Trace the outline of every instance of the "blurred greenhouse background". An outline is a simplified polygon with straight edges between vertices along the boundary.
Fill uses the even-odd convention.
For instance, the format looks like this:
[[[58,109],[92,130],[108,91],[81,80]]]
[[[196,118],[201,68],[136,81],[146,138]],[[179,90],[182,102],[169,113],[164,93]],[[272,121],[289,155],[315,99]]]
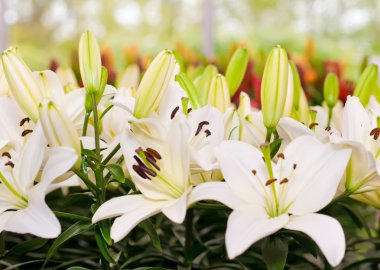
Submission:
[[[154,54],[164,48],[176,48],[186,52],[190,58],[203,53],[210,59],[217,59],[228,53],[234,44],[243,44],[251,49],[251,53],[254,57],[266,52],[274,45],[281,44],[293,54],[303,55],[306,50],[312,50],[322,59],[342,60],[347,67],[348,77],[356,77],[358,72],[349,68],[354,65],[358,66],[366,55],[374,59],[380,52],[380,0],[242,0],[238,1],[222,0],[100,0],[0,0],[0,46],[2,50],[11,45],[18,47],[22,56],[33,69],[43,69],[49,67],[53,59],[61,64],[68,65],[76,51],[80,33],[90,29],[98,38],[104,50],[115,56],[113,60],[118,70],[125,65],[125,57],[131,54]]]

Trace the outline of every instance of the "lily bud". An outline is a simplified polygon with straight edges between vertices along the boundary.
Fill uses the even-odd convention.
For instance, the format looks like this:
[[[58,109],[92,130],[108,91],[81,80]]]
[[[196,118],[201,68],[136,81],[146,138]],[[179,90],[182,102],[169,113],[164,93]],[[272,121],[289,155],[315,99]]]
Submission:
[[[101,79],[99,87],[100,90],[99,91],[95,93],[95,100],[96,104],[98,104],[103,95],[104,90],[107,83],[108,77],[108,73],[106,68],[102,66],[101,71]],[[89,91],[86,91],[85,100],[85,110],[88,112],[92,110],[94,106],[94,102],[93,99],[94,93]]]
[[[288,117],[291,115],[293,108],[294,101],[293,103],[294,95],[294,88],[293,75],[290,64],[289,63],[288,74],[288,84],[287,91],[286,100],[282,117]]]
[[[222,112],[224,113],[230,105],[231,104],[228,86],[226,80],[224,76],[220,74],[218,74],[213,77],[209,90],[208,95],[208,104],[218,109]]]
[[[42,99],[42,94],[39,88],[39,86],[33,74],[29,68],[23,60],[18,56],[15,48],[10,48],[2,53],[2,64],[4,73],[11,91],[16,100],[24,112],[36,123],[38,119],[38,107],[39,103]]]
[[[168,50],[164,50],[159,53],[155,58],[148,68],[139,86],[137,91],[136,102],[133,115],[137,118],[142,118],[147,117],[153,112],[158,110],[159,104],[165,92],[167,91],[169,83],[174,78],[176,71],[176,61],[173,52]]]
[[[324,86],[323,91],[324,99],[328,107],[332,109],[335,105],[338,100],[339,94],[339,83],[337,75],[334,73],[329,73],[326,77],[324,82]]]
[[[273,48],[269,55],[265,65],[261,87],[261,101],[264,124],[268,130],[273,130],[276,126],[280,118],[283,114],[286,99],[288,83],[288,59],[286,51],[280,46]]]
[[[81,77],[85,88],[87,92],[92,94],[100,91],[101,83],[101,77],[102,73],[101,69],[102,67],[101,60],[101,56],[99,46],[96,39],[91,32],[87,31],[88,32],[83,33],[80,39],[79,46],[79,64]]]
[[[248,53],[247,49],[243,48],[240,48],[235,51],[228,65],[226,72],[226,78],[230,93],[230,96],[233,96],[237,90],[241,83],[244,77],[246,70],[248,62]]]
[[[184,73],[180,72],[177,76],[176,74],[175,80],[180,84],[181,88],[185,90],[189,98],[190,103],[192,106],[192,108],[197,109],[203,106],[201,106],[200,98],[198,97],[198,93],[193,83],[188,76]]]
[[[2,65],[0,63],[0,96],[8,96],[10,95],[10,91],[9,86],[7,80],[3,71]]]
[[[140,70],[137,64],[132,64],[127,66],[123,73],[121,73],[116,82],[116,88],[126,87],[127,88],[131,87],[135,89],[138,87],[140,79]]]
[[[366,68],[360,76],[355,89],[353,95],[358,97],[363,105],[364,106],[368,105],[370,95],[372,94],[376,87],[378,69],[377,65],[373,64],[370,65],[366,67]]]
[[[81,162],[81,150],[79,137],[73,124],[65,113],[64,113],[55,105],[53,101],[49,100],[43,100],[39,106],[39,112],[40,122],[43,129],[44,134],[50,146],[55,147],[62,146],[69,147],[74,149],[78,155],[78,159],[73,168],[80,168]]]
[[[210,88],[211,83],[214,76],[217,75],[218,71],[215,65],[209,65],[204,69],[203,73],[194,80],[194,84],[198,93],[199,98],[200,96],[201,106],[205,106],[207,104],[208,100],[208,92]]]

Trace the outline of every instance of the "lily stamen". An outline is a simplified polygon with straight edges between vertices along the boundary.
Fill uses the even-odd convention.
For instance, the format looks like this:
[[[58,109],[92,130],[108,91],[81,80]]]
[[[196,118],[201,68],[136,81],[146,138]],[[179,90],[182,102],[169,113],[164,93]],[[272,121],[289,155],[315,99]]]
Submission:
[[[26,122],[29,123],[31,119],[29,117],[25,117],[27,118],[24,118],[21,120],[19,126],[20,124],[20,127],[24,125]]]
[[[146,151],[147,152],[151,155],[156,159],[160,160],[162,158],[160,154],[155,150],[151,148],[147,148]]]
[[[24,137],[30,133],[34,132],[32,131],[34,130],[27,129],[23,131],[21,135],[23,137]]]
[[[176,108],[172,111],[171,115],[171,119],[173,119],[178,111],[179,110],[179,106],[175,107]]]
[[[141,168],[137,165],[133,165],[132,167],[135,172],[141,177],[144,179],[148,179],[150,180],[152,179],[148,177]]]
[[[209,122],[207,121],[201,121],[198,125],[198,127],[196,131],[195,136],[197,136],[201,131],[204,125],[209,125]]]
[[[289,182],[288,178],[285,178],[281,180],[280,183],[281,184],[288,183]]]
[[[276,178],[272,178],[272,179],[267,180],[265,184],[267,186],[268,186],[275,182],[276,181],[278,180]]]
[[[2,157],[9,157],[7,158],[11,159],[11,156],[9,152],[4,152],[3,154],[2,152]]]
[[[7,161],[9,162],[5,163],[5,166],[11,166],[9,167],[14,168],[14,163],[11,161]]]

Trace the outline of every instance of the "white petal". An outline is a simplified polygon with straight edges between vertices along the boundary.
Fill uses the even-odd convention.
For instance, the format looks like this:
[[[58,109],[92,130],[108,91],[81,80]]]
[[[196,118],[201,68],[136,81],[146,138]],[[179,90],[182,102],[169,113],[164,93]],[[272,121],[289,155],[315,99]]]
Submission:
[[[304,135],[313,135],[313,134],[312,130],[311,130],[303,124],[289,117],[284,117],[280,119],[280,120],[277,127],[277,131],[281,139],[282,137],[283,139],[283,144],[286,145],[290,143],[294,139]]]
[[[21,120],[27,116],[20,108],[15,100],[8,97],[2,96],[0,99],[0,138],[7,140],[17,140],[21,138],[21,134],[22,130],[20,128],[19,124]]]
[[[312,136],[303,136],[296,139],[289,144],[284,152],[285,159],[282,165],[288,171],[283,175],[288,176],[293,169],[293,165],[298,164],[293,173],[294,177],[291,177],[285,187],[287,192],[287,197],[285,205],[292,203],[288,211],[289,213],[298,214],[303,214],[317,212],[329,203],[333,198],[337,190],[340,181],[343,175],[351,153],[350,149],[337,148],[330,144],[324,144],[320,142]]]
[[[46,194],[50,193],[50,192],[59,188],[70,187],[79,186],[83,184],[84,184],[80,178],[76,175],[73,175],[72,172],[70,172],[63,175],[63,176],[58,178],[59,181],[53,181],[53,183],[49,185],[46,191]],[[61,179],[59,179],[63,177],[65,178]]]
[[[37,124],[33,132],[30,136],[27,142],[24,146],[22,150],[20,159],[19,163],[15,163],[16,178],[20,187],[26,194],[28,190],[32,185],[36,178],[38,172],[42,164],[46,149],[47,143],[42,131],[41,125]]]
[[[246,202],[262,204],[263,200],[265,186],[265,182],[269,179],[267,169],[262,158],[262,154],[259,150],[248,144],[237,141],[224,141],[215,150],[216,155],[220,164],[221,170],[226,181],[236,195]],[[252,174],[252,170],[256,170],[256,175]]]
[[[176,200],[173,200],[173,202],[168,202],[168,205],[163,208],[162,210],[163,214],[167,217],[172,221],[179,224],[183,222],[185,218],[187,210],[188,202],[188,198],[189,194],[192,190],[192,188],[189,188],[181,197]]]
[[[231,213],[228,220],[226,235],[226,245],[228,257],[232,259],[240,255],[249,248],[252,244],[261,239],[274,233],[284,227],[289,220],[289,216],[286,214],[272,218],[268,217],[264,209],[260,208],[253,208],[249,211],[245,210],[245,211],[236,210]]]
[[[54,147],[50,149],[49,158],[43,170],[40,183],[46,187],[52,183],[55,179],[70,170],[77,160],[78,156],[76,152],[73,148],[65,147]]]
[[[206,182],[208,183],[203,183],[194,188],[190,195],[189,200],[189,205],[202,200],[212,200],[220,202],[229,207],[233,209],[237,209],[245,204],[242,200],[235,195],[230,188],[227,183],[223,182]]]
[[[335,219],[325,215],[319,214],[308,214],[303,216],[291,216],[289,222],[285,227],[286,229],[298,231],[302,232],[306,234],[314,240],[321,250],[330,264],[334,267],[338,265],[344,257],[345,251],[345,238],[343,230],[339,222]]]
[[[116,218],[111,228],[111,237],[116,243],[122,239],[137,225],[142,221],[160,212],[162,208],[167,202],[157,201],[147,199],[144,201],[140,200],[138,205],[134,204],[135,208],[125,213],[121,217]]]
[[[42,185],[38,184],[31,191],[28,198],[28,204],[27,208],[16,211],[9,219],[5,225],[4,230],[23,234],[28,233],[44,238],[54,238],[58,236],[61,231],[61,227],[59,222],[52,211],[48,207],[45,202],[45,189]]]
[[[357,97],[348,97],[344,108],[343,115],[342,137],[346,140],[350,140],[362,143],[363,145],[367,146],[369,141],[370,125],[370,120],[368,115],[366,111],[360,101]]]

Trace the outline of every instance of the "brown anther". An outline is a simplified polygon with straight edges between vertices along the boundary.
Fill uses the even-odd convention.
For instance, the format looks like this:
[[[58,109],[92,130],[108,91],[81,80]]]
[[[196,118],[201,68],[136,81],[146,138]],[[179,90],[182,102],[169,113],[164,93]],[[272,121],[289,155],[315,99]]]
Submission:
[[[140,166],[140,169],[147,175],[149,175],[153,177],[157,176],[157,173],[151,169],[145,166]]]
[[[372,136],[380,129],[377,127],[373,129],[372,129],[370,133],[370,136]]]
[[[283,153],[278,153],[280,154],[277,154],[278,159],[281,159],[279,158],[284,159],[285,159],[285,157]]]
[[[179,110],[179,106],[175,107],[175,108],[172,112],[170,117],[172,118],[170,119],[173,119],[178,111]]]
[[[147,148],[146,151],[150,154],[156,159],[160,160],[162,158],[160,154],[155,150],[151,148]]]
[[[133,156],[133,157],[136,161],[139,167],[146,167],[146,166],[140,158],[136,155]]]
[[[190,113],[192,110],[192,108],[188,108],[187,113]]]
[[[150,179],[138,165],[133,165],[132,167],[135,172],[141,177],[144,179],[149,179],[150,181]]]
[[[312,129],[316,126],[318,126],[318,123],[314,122],[315,123],[311,123],[309,126],[310,129]]]
[[[267,186],[275,182],[276,181],[278,180],[276,178],[272,178],[272,179],[267,180],[265,184]]]
[[[257,171],[255,169],[251,169],[253,170],[251,172],[254,174],[252,175],[256,175]]]
[[[297,164],[295,162],[293,165],[293,169],[294,171],[297,167]]]
[[[203,131],[206,133],[206,137],[210,136],[211,134],[210,130],[206,129],[208,130]]]
[[[31,119],[28,117],[24,118],[20,121],[20,126],[23,126],[27,121],[29,123]]]
[[[28,135],[28,134],[33,132],[33,130],[27,129],[23,131],[21,135],[23,137],[27,135]]]
[[[330,131],[331,129],[330,125],[329,127],[328,125],[325,129],[325,131]]]
[[[266,157],[262,156],[263,161],[266,162],[265,158]]]
[[[289,182],[288,178],[285,178],[281,180],[280,183],[281,184],[283,184]]]
[[[9,166],[13,168],[14,168],[14,163],[11,161],[7,161],[9,162],[5,163],[5,166]]]
[[[155,166],[155,169],[160,170],[160,169],[156,163],[156,159],[148,152],[146,151],[144,152],[147,160],[154,168]]]
[[[11,159],[11,156],[9,152],[4,152],[3,154],[2,152],[2,157],[9,157],[7,158]]]
[[[201,121],[198,125],[198,127],[196,131],[195,136],[197,136],[200,132],[202,129],[204,125],[209,125],[209,122],[207,121]]]
[[[380,134],[380,129],[376,131],[374,135],[374,140],[377,140],[379,138]]]

